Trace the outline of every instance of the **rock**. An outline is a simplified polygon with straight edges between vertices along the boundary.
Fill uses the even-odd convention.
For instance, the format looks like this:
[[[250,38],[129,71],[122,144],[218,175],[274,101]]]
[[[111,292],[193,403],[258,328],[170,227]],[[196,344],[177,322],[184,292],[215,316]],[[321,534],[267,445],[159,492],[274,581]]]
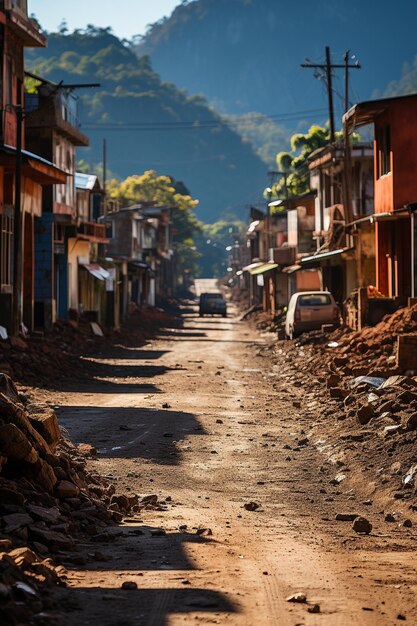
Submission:
[[[72,482],[67,480],[62,480],[55,486],[55,494],[59,499],[63,499],[77,497],[80,493],[79,487]]]
[[[12,547],[12,541],[9,539],[0,539],[0,552],[4,552],[9,551]]]
[[[411,528],[413,525],[412,520],[407,518],[402,522],[402,526],[406,528]]]
[[[0,488],[0,505],[13,504],[23,506],[25,502],[25,498],[23,494],[17,491],[11,489],[5,488]]]
[[[209,528],[198,528],[196,532],[197,535],[200,536],[212,536],[213,534],[212,530]]]
[[[45,528],[38,527],[38,526],[33,525],[29,527],[29,535],[35,539],[46,545],[50,547],[66,550],[69,549],[69,550],[73,549],[74,545],[72,538],[59,532]]]
[[[364,425],[368,424],[370,420],[371,420],[375,413],[374,407],[370,404],[366,404],[359,408],[356,413],[356,418],[359,423],[359,424]]]
[[[250,512],[256,511],[259,509],[261,505],[255,502],[249,502],[244,504],[244,508],[248,511],[252,511]]]
[[[312,614],[319,614],[321,609],[319,604],[315,604],[312,606],[308,607],[307,611]]]
[[[171,408],[171,405],[168,403],[163,403],[162,408],[167,409]]]
[[[413,431],[417,430],[417,412],[415,412],[407,418],[404,425],[406,430],[409,431]]]
[[[222,419],[217,419],[216,422],[218,424],[222,424],[224,423]]]
[[[327,377],[326,384],[326,385],[329,390],[336,387],[340,384],[341,380],[341,378],[338,374],[332,373]]]
[[[82,456],[91,457],[95,457],[97,454],[97,450],[93,445],[86,443],[82,443],[77,446],[78,453],[79,452]]]
[[[0,448],[5,456],[9,459],[16,461],[23,461],[30,464],[36,463],[39,457],[38,453],[34,448],[24,433],[14,424],[8,423],[0,426]]]
[[[35,519],[39,519],[47,523],[51,524],[55,524],[61,516],[60,510],[56,507],[47,508],[35,505],[28,505],[27,510]]]
[[[124,581],[121,586],[122,589],[127,590],[137,590],[138,588],[138,586],[136,582],[132,581]]]
[[[345,514],[343,513],[338,513],[337,515],[336,513],[335,520],[338,521],[342,521],[346,522],[353,521],[360,516],[356,515],[358,514],[350,513]]]
[[[370,534],[372,530],[372,524],[365,518],[360,516],[355,519],[353,523],[352,528],[356,533],[363,534]]]
[[[27,404],[26,409],[29,415],[29,420],[32,425],[47,443],[51,451],[54,452],[60,439],[60,430],[54,409],[45,404]]]
[[[384,520],[389,523],[392,523],[396,521],[395,516],[391,513],[389,513],[385,515]]]
[[[293,594],[286,598],[287,603],[288,602],[305,604],[307,602],[307,598],[305,594],[303,593],[299,592],[294,594]]]
[[[111,505],[116,504],[119,508],[119,510],[126,512],[130,509],[130,505],[129,498],[125,495],[123,494],[117,495],[116,494],[111,497]]]
[[[15,532],[17,530],[23,527],[26,527],[33,523],[33,518],[29,515],[25,513],[16,513],[3,516],[3,522],[5,526],[5,530],[6,534]]]
[[[348,392],[343,389],[339,387],[332,387],[329,389],[329,393],[331,398],[344,400],[345,398],[348,394]]]

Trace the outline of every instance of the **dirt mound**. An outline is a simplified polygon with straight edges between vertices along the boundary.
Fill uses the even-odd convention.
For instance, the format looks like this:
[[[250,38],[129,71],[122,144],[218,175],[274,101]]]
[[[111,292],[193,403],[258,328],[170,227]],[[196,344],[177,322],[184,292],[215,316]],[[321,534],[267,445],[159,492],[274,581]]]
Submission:
[[[116,494],[114,486],[88,470],[86,464],[87,458],[96,454],[95,448],[85,443],[75,447],[60,429],[54,412],[48,405],[34,403],[21,396],[10,377],[0,373],[0,611],[2,624],[28,624],[33,619],[42,621],[41,616],[53,608],[47,587],[65,583],[65,570],[60,563],[81,564],[83,557],[78,552],[77,544],[84,539],[96,541],[110,541],[114,536],[111,527],[122,520],[125,515],[150,506],[149,500],[133,494]]]

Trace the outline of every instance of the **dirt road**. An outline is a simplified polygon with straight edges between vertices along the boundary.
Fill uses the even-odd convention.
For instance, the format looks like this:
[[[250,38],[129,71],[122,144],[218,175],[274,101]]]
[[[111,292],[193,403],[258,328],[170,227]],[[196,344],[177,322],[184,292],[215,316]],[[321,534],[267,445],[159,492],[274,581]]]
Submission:
[[[60,420],[76,442],[90,442],[101,451],[93,464],[101,474],[114,477],[121,492],[158,495],[162,510],[145,512],[126,520],[114,542],[79,546],[88,563],[69,570],[69,588],[62,591],[66,625],[96,624],[111,626],[203,624],[256,625],[391,625],[403,622],[417,624],[417,577],[413,530],[393,529],[390,533],[376,525],[370,536],[355,535],[349,523],[335,522],[335,513],[356,511],[372,521],[377,512],[362,503],[355,493],[329,483],[321,471],[323,459],[317,445],[303,443],[315,414],[306,419],[294,405],[294,398],[303,403],[303,388],[279,384],[282,365],[272,367],[263,352],[264,340],[236,319],[199,318],[194,307],[184,308],[184,329],[168,330],[145,348],[123,347],[96,359],[98,380],[86,382],[82,389],[69,389],[54,395]],[[288,603],[285,598],[300,591],[307,596],[307,604]],[[137,582],[137,589],[120,589],[125,581]],[[317,603],[321,613],[310,612]]]

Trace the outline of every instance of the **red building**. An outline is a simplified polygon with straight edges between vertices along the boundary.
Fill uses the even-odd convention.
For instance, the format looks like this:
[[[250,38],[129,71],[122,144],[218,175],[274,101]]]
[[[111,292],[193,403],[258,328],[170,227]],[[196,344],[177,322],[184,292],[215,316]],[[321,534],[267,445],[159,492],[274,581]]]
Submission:
[[[414,212],[417,208],[417,94],[406,96],[363,102],[352,107],[344,116],[344,121],[350,129],[372,124],[374,128],[374,187],[375,191],[374,212],[368,219],[375,224],[376,254],[376,285],[381,293],[405,303],[408,297],[417,295],[415,237],[416,232]]]

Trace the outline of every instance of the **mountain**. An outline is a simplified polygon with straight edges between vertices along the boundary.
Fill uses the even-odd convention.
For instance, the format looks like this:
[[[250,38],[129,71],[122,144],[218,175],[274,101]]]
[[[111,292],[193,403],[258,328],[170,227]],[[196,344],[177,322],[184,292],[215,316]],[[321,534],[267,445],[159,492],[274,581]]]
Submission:
[[[333,62],[341,64],[344,51],[349,48],[361,62],[363,69],[350,71],[352,85],[351,100],[356,101],[369,98],[374,89],[384,90],[388,82],[399,75],[404,59],[413,57],[417,50],[415,38],[415,25],[417,21],[417,3],[413,0],[404,0],[400,3],[382,3],[378,0],[303,0],[293,3],[281,0],[185,0],[170,16],[151,26],[144,37],[136,39],[134,47],[138,55],[149,54],[155,68],[165,80],[170,80],[194,93],[202,93],[219,111],[236,114],[254,111],[269,114],[283,114],[327,106],[323,82],[314,79],[313,70],[299,68],[307,56],[315,63],[324,61],[324,49],[327,44],[331,49]],[[343,71],[338,69],[335,73],[335,97],[337,112],[342,113]],[[306,115],[308,121],[323,122],[327,114]]]
[[[49,34],[47,49],[33,49],[27,53],[26,68],[50,81],[70,83],[101,83],[100,89],[80,89],[77,93],[80,99],[80,114],[83,130],[90,138],[92,147],[80,150],[78,157],[88,162],[99,163],[102,159],[102,139],[107,138],[109,169],[121,178],[151,169],[184,181],[194,197],[200,200],[198,215],[201,219],[212,222],[222,215],[246,216],[245,206],[260,194],[265,186],[267,167],[248,142],[242,139],[234,127],[212,110],[202,96],[190,96],[170,83],[163,82],[153,70],[148,57],[139,58],[107,29],[98,29],[90,26],[84,31]]]

